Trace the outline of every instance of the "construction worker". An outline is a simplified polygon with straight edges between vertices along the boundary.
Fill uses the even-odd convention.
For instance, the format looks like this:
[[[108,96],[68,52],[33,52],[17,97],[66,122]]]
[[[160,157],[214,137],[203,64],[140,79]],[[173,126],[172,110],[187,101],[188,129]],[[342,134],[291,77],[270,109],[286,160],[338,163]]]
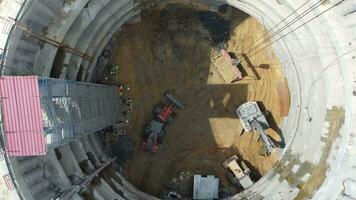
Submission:
[[[121,84],[118,88],[118,94],[121,98],[124,94],[124,88]]]

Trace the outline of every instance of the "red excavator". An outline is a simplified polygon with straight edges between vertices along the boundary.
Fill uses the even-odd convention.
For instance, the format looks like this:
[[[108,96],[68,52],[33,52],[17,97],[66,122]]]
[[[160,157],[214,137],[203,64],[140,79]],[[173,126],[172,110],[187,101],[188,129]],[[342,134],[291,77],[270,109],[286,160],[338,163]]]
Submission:
[[[185,108],[183,104],[173,96],[169,94],[165,95],[166,102],[164,105],[160,105],[155,107],[153,114],[153,118],[146,127],[143,133],[143,141],[140,146],[142,150],[146,150],[155,154],[158,150],[158,145],[162,142],[164,137],[166,133],[166,126],[174,123],[175,119],[175,115],[174,110],[176,108],[181,109]]]

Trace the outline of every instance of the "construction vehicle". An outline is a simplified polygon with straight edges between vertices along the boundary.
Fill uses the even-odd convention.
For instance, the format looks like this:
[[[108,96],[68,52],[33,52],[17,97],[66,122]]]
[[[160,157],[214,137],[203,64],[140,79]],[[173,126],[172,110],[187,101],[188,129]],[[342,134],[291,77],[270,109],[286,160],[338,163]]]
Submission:
[[[258,132],[260,136],[259,139],[262,139],[264,146],[263,151],[262,149],[261,154],[266,155],[270,155],[276,148],[275,144],[273,142],[266,133],[265,130],[269,128],[269,125],[264,114],[261,111],[257,103],[255,102],[247,102],[238,107],[236,111],[236,112],[239,117],[244,129],[244,131],[249,132],[254,131],[254,130]]]
[[[214,64],[216,68],[216,69],[224,80],[228,83],[232,83],[236,81],[240,80],[244,77],[243,76],[241,72],[238,67],[238,66],[240,63],[241,62],[237,59],[232,59],[229,54],[226,50],[221,50],[219,54],[219,55],[214,58]]]
[[[251,180],[250,175],[251,171],[250,170],[247,166],[244,161],[240,160],[239,159],[236,154],[226,160],[223,164],[224,168],[229,169],[228,175],[227,176],[230,181],[234,184],[240,186],[244,189],[246,189],[253,185],[253,181]]]
[[[203,176],[199,174],[195,174],[194,176],[193,183],[193,199],[196,200],[215,200],[219,199],[219,178],[217,178],[213,175],[211,175]]]
[[[153,114],[153,119],[149,123],[144,130],[143,135],[143,141],[140,146],[142,150],[146,150],[155,154],[158,150],[158,145],[162,142],[164,137],[166,133],[166,126],[174,123],[175,119],[175,115],[174,110],[175,108],[182,109],[184,108],[184,104],[182,103],[173,96],[169,94],[165,95],[166,102],[164,105],[160,105],[155,107]]]

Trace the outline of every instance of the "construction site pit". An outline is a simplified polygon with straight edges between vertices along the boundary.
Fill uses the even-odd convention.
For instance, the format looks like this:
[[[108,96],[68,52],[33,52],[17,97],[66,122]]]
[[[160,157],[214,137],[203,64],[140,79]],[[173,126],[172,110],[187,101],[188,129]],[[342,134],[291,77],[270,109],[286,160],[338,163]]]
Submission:
[[[223,167],[222,163],[231,156],[236,155],[245,162],[251,171],[251,177],[254,182],[260,179],[277,163],[285,144],[280,126],[289,112],[290,97],[287,82],[282,73],[281,65],[271,46],[265,48],[256,54],[249,52],[251,48],[266,32],[263,26],[254,18],[241,11],[229,6],[220,6],[217,11],[211,11],[202,5],[196,4],[161,4],[143,10],[140,16],[123,25],[120,31],[113,36],[114,49],[108,66],[101,82],[125,87],[122,97],[124,104],[130,103],[133,111],[122,111],[122,120],[128,123],[129,127],[126,136],[118,136],[111,138],[106,134],[104,145],[110,149],[110,154],[117,157],[118,169],[127,180],[141,190],[154,196],[161,197],[168,191],[175,191],[185,199],[192,197],[193,178],[194,174],[213,175],[219,178],[220,197],[232,195],[243,190],[232,184],[227,177],[228,170]],[[158,153],[150,153],[139,148],[142,138],[142,132],[153,117],[153,108],[164,101],[164,96],[168,91],[186,104],[183,110],[175,110],[176,116],[175,122],[168,126],[164,141],[159,145]],[[261,155],[262,143],[257,132],[243,132],[242,125],[235,111],[242,104],[249,101],[256,101],[266,115],[270,127],[266,131],[278,149],[268,156]],[[239,67],[244,75],[243,79],[232,83],[224,81],[213,62],[222,48],[226,48],[227,52],[241,61]]]

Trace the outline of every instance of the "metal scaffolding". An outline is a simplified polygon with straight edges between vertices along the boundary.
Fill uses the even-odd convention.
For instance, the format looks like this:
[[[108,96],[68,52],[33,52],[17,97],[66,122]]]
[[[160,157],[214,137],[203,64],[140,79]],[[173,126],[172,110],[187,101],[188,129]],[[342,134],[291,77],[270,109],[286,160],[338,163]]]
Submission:
[[[34,31],[30,28],[24,24],[20,23],[19,21],[15,19],[10,17],[6,18],[0,16],[0,20],[4,20],[4,26],[2,30],[2,33],[6,34],[10,34],[13,27],[18,28],[18,30],[21,30],[26,37],[30,37],[38,40],[45,43],[49,44],[58,48],[62,48],[66,51],[81,57],[86,60],[90,61],[91,62],[93,58],[80,50],[72,47],[66,44],[64,44],[50,37],[44,35],[40,33]]]
[[[44,130],[46,134],[46,142],[49,149],[77,139],[82,136],[95,132],[110,126],[118,122],[119,118],[119,98],[116,91],[116,87],[110,86],[86,83],[67,80],[46,78],[40,77],[39,80],[39,86],[41,98],[42,116],[43,118]]]

